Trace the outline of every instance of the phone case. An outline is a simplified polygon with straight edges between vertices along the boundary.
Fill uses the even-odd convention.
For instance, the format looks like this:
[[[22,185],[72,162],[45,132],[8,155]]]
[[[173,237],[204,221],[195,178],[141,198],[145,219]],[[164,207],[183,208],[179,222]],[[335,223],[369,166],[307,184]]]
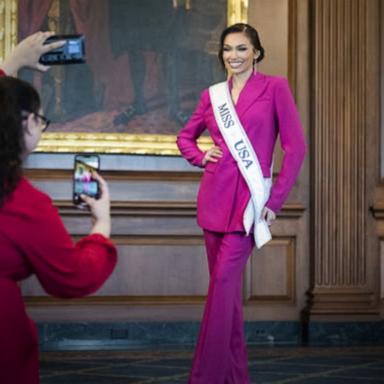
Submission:
[[[44,44],[48,44],[57,41],[61,40],[65,40],[66,44],[59,48],[50,51],[42,55],[39,60],[40,63],[46,65],[59,65],[72,64],[85,63],[85,40],[83,35],[55,35],[50,37],[46,40]]]

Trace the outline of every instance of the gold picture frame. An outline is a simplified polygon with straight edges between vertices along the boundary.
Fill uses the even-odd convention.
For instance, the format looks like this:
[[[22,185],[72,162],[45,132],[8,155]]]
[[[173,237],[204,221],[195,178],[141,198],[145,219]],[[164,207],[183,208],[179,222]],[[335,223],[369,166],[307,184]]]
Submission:
[[[81,152],[91,152],[117,154],[139,154],[162,155],[178,155],[179,153],[175,143],[175,135],[147,134],[103,133],[45,133],[36,152],[76,153]],[[17,42],[17,14],[18,0],[0,0],[0,61],[10,52]],[[248,0],[228,0],[227,5],[227,20],[228,24],[232,24],[236,22],[246,22],[248,9]],[[210,139],[207,137],[203,137],[198,141],[203,149],[210,145]]]

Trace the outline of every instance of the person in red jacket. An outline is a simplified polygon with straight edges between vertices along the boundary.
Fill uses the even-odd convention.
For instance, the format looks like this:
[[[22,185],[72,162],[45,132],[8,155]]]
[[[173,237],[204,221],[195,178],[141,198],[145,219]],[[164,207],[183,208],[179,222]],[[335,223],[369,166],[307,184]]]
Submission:
[[[21,67],[29,67],[44,71],[48,69],[37,62],[41,54],[62,44],[57,43],[46,46],[42,43],[52,34],[40,32],[29,37],[18,45],[10,56],[1,64],[2,71],[0,79],[0,384],[39,384],[38,361],[38,335],[34,324],[27,315],[18,282],[35,274],[46,292],[57,297],[74,298],[90,294],[96,291],[112,273],[117,261],[117,249],[109,239],[111,226],[109,193],[107,184],[99,175],[95,175],[100,184],[102,193],[100,200],[84,197],[93,217],[93,226],[89,235],[74,243],[64,226],[57,210],[48,196],[34,187],[22,174],[22,162],[36,147],[43,131],[47,128],[49,121],[44,117],[37,91],[28,83],[5,74],[16,74]]]

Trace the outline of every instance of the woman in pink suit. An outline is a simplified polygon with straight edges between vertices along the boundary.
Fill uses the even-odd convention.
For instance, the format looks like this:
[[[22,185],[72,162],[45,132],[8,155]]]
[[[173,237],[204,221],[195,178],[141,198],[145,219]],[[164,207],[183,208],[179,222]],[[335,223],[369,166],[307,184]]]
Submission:
[[[195,111],[188,122],[178,135],[177,144],[183,156],[194,165],[205,168],[198,195],[197,206],[198,224],[203,227],[210,275],[208,296],[189,380],[189,384],[243,384],[250,383],[247,364],[247,353],[244,335],[241,294],[241,277],[245,265],[254,245],[253,235],[246,235],[243,224],[243,215],[250,198],[249,189],[221,134],[213,112],[209,92],[205,90]],[[220,43],[219,60],[228,72],[228,84],[235,109],[257,156],[264,178],[271,177],[272,156],[276,140],[279,134],[284,156],[280,172],[272,187],[261,216],[270,225],[286,199],[297,177],[306,152],[306,145],[297,110],[286,79],[265,75],[256,71],[256,63],[263,59],[264,53],[256,29],[246,24],[239,23],[226,28],[221,35]],[[207,129],[215,145],[205,153],[198,148],[196,140]]]
[[[57,211],[48,196],[34,187],[22,174],[22,162],[37,146],[42,133],[48,126],[49,121],[43,116],[38,93],[30,84],[4,74],[16,74],[19,68],[26,66],[41,70],[49,69],[37,62],[41,54],[62,44],[43,45],[44,41],[52,34],[39,32],[20,43],[12,54],[3,64],[0,71],[0,242],[0,384],[35,384],[39,383],[38,364],[38,337],[36,327],[27,315],[18,282],[34,274],[48,293],[57,297],[70,298],[80,297],[96,291],[112,273],[117,260],[116,248],[109,239],[110,233],[110,208],[108,188],[101,176],[95,175],[101,185],[102,195],[98,201],[85,196],[84,200],[88,203],[94,222],[91,233],[74,244],[64,227]]]

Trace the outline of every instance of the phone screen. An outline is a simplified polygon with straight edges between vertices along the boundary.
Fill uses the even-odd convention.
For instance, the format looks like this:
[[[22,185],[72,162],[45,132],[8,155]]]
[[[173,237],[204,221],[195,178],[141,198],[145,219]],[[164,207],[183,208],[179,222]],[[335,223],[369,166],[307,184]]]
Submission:
[[[73,178],[73,200],[75,205],[85,206],[85,202],[81,199],[80,195],[82,194],[87,195],[96,199],[100,197],[99,184],[92,176],[92,171],[98,171],[100,162],[98,155],[75,155],[75,162]]]
[[[65,45],[47,52],[40,57],[39,62],[45,65],[51,65],[72,64],[85,63],[85,41],[83,35],[55,35],[48,38],[44,43],[47,44],[61,40],[65,41]]]

